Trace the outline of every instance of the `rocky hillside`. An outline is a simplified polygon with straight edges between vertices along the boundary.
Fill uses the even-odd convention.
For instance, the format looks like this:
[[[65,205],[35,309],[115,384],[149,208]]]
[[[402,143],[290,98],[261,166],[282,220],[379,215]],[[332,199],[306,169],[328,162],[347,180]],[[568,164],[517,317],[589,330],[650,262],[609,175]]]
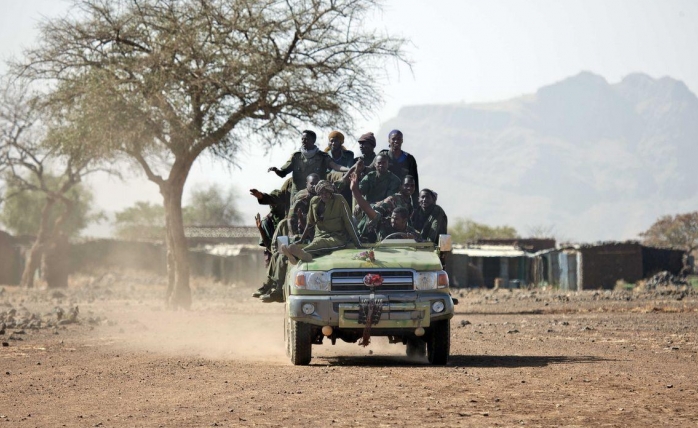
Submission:
[[[698,99],[682,82],[667,77],[655,79],[643,74],[631,74],[615,85],[588,71],[538,90],[535,94],[497,103],[414,106],[405,107],[379,131],[381,149],[387,144],[387,132],[397,127],[405,133],[404,149],[417,157],[421,186],[433,188],[439,193],[439,201],[451,218],[466,217],[491,224],[511,224],[522,234],[537,226],[554,226],[558,238],[586,241],[622,239],[634,239],[660,215],[698,210],[698,183],[695,165],[698,160]]]

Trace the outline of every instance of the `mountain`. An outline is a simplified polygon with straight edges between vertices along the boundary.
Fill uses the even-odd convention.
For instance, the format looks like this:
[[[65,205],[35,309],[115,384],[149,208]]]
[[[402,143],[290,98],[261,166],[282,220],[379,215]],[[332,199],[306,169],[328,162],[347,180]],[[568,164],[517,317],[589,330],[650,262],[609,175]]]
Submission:
[[[698,210],[698,183],[695,164],[698,160],[698,99],[683,82],[667,77],[656,79],[640,73],[628,75],[620,83],[610,84],[602,77],[588,71],[541,88],[534,94],[502,102],[474,104],[408,106],[401,109],[398,116],[386,122],[379,132],[379,149],[386,145],[389,129],[401,129],[404,134],[403,149],[417,157],[421,187],[433,188],[439,195],[438,202],[452,218],[465,217],[492,225],[512,224],[522,235],[535,226],[553,226],[559,238],[584,241],[635,239],[660,215]]]

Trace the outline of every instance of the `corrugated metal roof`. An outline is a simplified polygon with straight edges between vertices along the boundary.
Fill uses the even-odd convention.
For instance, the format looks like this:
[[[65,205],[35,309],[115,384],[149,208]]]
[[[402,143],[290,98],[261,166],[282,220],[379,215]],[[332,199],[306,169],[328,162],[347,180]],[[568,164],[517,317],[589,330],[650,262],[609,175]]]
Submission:
[[[254,226],[185,226],[184,229],[185,236],[188,238],[254,238],[259,237],[259,230]]]
[[[224,257],[228,257],[237,256],[244,250],[249,250],[253,251],[257,250],[262,251],[260,246],[245,244],[220,244],[218,245],[207,245],[203,247],[200,251],[213,255]]]
[[[454,247],[452,251],[453,254],[458,254],[467,255],[471,257],[520,257],[527,256],[526,252],[515,246],[495,245],[483,245],[479,246]]]

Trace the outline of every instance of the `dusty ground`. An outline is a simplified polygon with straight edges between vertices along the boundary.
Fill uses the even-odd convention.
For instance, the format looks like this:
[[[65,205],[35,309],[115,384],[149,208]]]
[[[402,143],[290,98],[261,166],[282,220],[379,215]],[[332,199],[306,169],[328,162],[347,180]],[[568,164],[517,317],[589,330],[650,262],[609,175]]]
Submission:
[[[0,314],[6,318],[13,308],[20,327],[7,327],[0,340],[9,346],[0,347],[0,426],[76,427],[113,426],[698,426],[698,295],[692,290],[563,293],[547,291],[482,290],[462,293],[452,325],[452,357],[447,367],[435,367],[403,358],[404,347],[377,340],[366,350],[353,344],[316,346],[310,367],[293,367],[284,356],[281,305],[261,303],[249,297],[253,287],[220,286],[199,279],[193,284],[195,302],[191,312],[165,312],[159,300],[164,288],[160,279],[132,273],[95,278],[79,277],[67,291],[23,290],[6,286],[0,296]],[[70,309],[79,306],[76,322],[70,322]],[[58,326],[55,306],[63,309],[62,323]]]

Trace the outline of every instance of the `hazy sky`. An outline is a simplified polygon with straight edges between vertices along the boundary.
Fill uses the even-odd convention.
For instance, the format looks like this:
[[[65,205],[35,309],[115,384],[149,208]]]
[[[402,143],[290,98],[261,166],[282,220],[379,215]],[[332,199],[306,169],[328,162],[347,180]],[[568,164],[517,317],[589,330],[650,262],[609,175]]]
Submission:
[[[413,68],[389,66],[392,78],[384,85],[386,104],[375,108],[371,120],[361,120],[352,135],[379,129],[380,123],[396,115],[402,105],[494,101],[534,92],[540,87],[586,70],[602,75],[610,82],[617,82],[630,72],[643,72],[655,77],[669,76],[684,81],[694,93],[698,91],[698,55],[695,44],[698,39],[698,0],[430,0],[389,0],[373,20],[373,25],[411,39],[408,53],[414,63]],[[230,171],[211,160],[201,159],[194,169],[188,185],[217,182],[234,184],[240,191],[239,203],[249,225],[259,208],[246,190],[254,186],[268,192],[282,184],[280,179],[265,170],[270,165],[280,166],[297,145],[297,141],[283,142],[283,145],[264,157],[259,149],[248,147],[240,162],[243,168]],[[3,12],[0,16],[0,56],[21,55],[21,47],[31,45],[37,36],[35,28],[42,15],[49,17],[65,12],[69,3],[61,0],[2,0]],[[99,179],[97,201],[106,210],[117,210],[140,199],[160,200],[155,185],[137,180],[122,184]],[[387,136],[378,136],[378,149],[386,147]],[[408,152],[410,144],[433,143],[412,141],[405,135],[405,148]],[[348,148],[358,153],[357,145],[349,141]],[[471,213],[448,213],[454,217],[471,215]]]

